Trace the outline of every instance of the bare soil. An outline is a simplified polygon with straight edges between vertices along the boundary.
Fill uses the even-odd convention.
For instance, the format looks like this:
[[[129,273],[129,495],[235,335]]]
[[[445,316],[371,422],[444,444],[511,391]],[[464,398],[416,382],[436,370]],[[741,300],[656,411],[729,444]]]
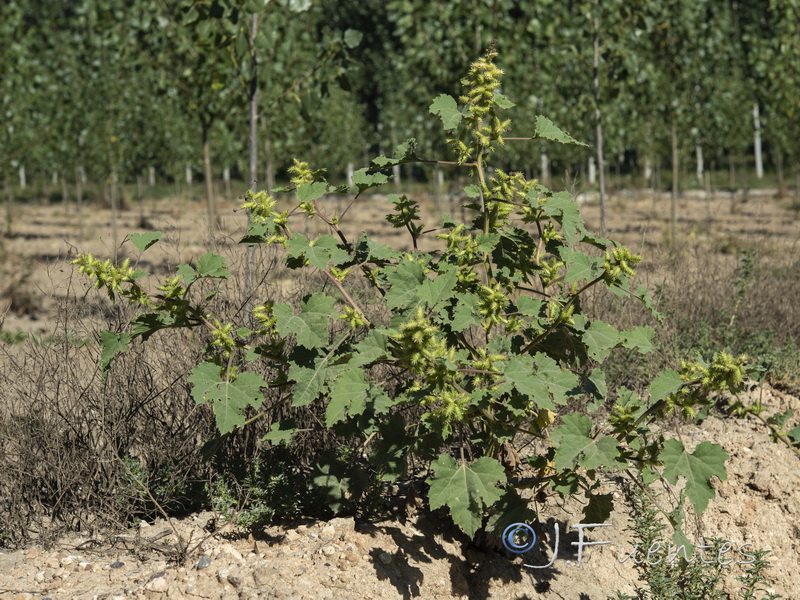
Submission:
[[[610,479],[604,485],[618,500],[609,527],[593,529],[587,539],[612,543],[584,548],[580,566],[575,545],[582,507],[576,499],[561,504],[553,499],[538,508],[546,537],[523,559],[503,552],[483,553],[438,516],[412,511],[407,521],[357,522],[347,518],[324,522],[301,522],[269,527],[256,537],[239,535],[209,512],[178,521],[149,523],[130,531],[102,532],[90,538],[75,536],[62,539],[52,548],[35,547],[0,554],[0,599],[57,598],[249,598],[331,599],[382,598],[604,600],[619,590],[630,594],[638,583],[632,560],[621,562],[633,549],[619,483]],[[772,589],[787,599],[800,598],[800,458],[773,440],[757,421],[711,418],[698,427],[684,425],[679,433],[689,451],[704,439],[722,444],[729,456],[727,480],[715,483],[719,494],[702,516],[689,525],[690,537],[722,538],[733,543],[732,560],[742,543],[769,550],[773,567],[767,574]],[[78,235],[78,214],[61,206],[17,206],[12,237],[3,242],[7,260],[3,271],[27,270],[3,323],[5,331],[27,331],[45,336],[51,332],[62,297],[83,292],[84,285],[67,261],[77,250],[103,257],[114,255],[109,211],[95,208],[82,212],[83,238]],[[748,199],[721,195],[711,200],[690,193],[680,201],[678,227],[681,244],[699,246],[735,257],[737,249],[755,246],[796,253],[799,229],[798,213],[771,193],[751,194]],[[167,234],[167,243],[148,252],[146,269],[165,272],[182,262],[190,262],[210,249],[243,254],[236,242],[243,232],[244,215],[221,207],[222,227],[209,236],[203,206],[177,203],[169,208],[146,206],[142,213],[135,209],[120,215],[118,244],[126,232],[159,229]],[[662,253],[668,233],[668,198],[637,193],[617,196],[610,203],[610,234],[650,257]],[[386,230],[384,203],[377,198],[357,201],[345,219],[345,230],[355,238],[363,228],[373,234]],[[750,393],[759,395],[770,414],[791,408],[800,412],[800,399],[769,388],[758,388]],[[736,598],[743,565],[726,566],[725,591]],[[556,523],[562,534],[553,566],[536,570],[524,564],[545,565],[551,557]],[[598,206],[587,202],[583,211],[590,227],[599,226]],[[178,533],[193,550],[184,560],[175,562]],[[456,202],[436,208],[431,201],[429,212],[458,210]]]

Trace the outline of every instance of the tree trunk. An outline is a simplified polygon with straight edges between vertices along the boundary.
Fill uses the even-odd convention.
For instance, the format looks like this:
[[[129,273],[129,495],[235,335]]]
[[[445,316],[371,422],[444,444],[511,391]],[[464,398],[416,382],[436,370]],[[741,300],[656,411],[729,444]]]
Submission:
[[[550,186],[551,174],[550,170],[549,157],[545,148],[542,145],[542,150],[540,158],[541,182],[544,186],[548,187]]]
[[[224,186],[225,194],[226,198],[230,199],[232,196],[231,184],[230,173],[230,167],[225,167],[222,174]]]
[[[112,170],[109,176],[110,184],[111,223],[112,231],[113,255],[113,260],[116,265],[118,255],[118,229],[117,225],[118,219],[118,201],[117,178],[116,170]]]
[[[265,183],[267,191],[276,188],[276,181],[274,169],[272,146],[271,140],[269,136],[265,136],[264,144],[265,156]],[[266,129],[266,123],[263,128]]]
[[[589,184],[593,185],[597,183],[596,160],[594,155],[589,155],[587,162],[587,168],[588,174],[587,179]]]
[[[776,156],[776,169],[777,183],[778,189],[777,194],[778,198],[784,198],[786,195],[786,186],[784,174],[784,158],[782,152],[778,152]]]
[[[353,187],[353,183],[354,171],[355,171],[353,162],[348,162],[346,168],[346,180],[348,188],[351,192]]]
[[[599,54],[599,47],[600,25],[599,17],[600,7],[600,0],[594,0],[593,31],[594,35],[593,40],[593,70],[594,106],[596,126],[596,150],[599,175],[600,224],[601,228],[601,235],[605,236],[607,232],[606,213],[605,178],[605,172],[602,122],[600,104]]]
[[[82,167],[77,167],[75,174],[75,184],[76,206],[77,218],[79,226],[79,239],[83,241],[85,233],[83,217],[83,186],[85,174]]]
[[[13,207],[14,199],[12,187],[7,178],[4,181],[4,186],[6,194],[6,213],[5,234],[8,238],[11,234],[13,217]]]
[[[25,189],[27,186],[27,182],[26,171],[24,165],[20,165],[18,172],[19,176],[19,184],[21,189]]]
[[[680,169],[678,148],[677,127],[673,122],[671,130],[672,164],[672,186],[670,212],[670,247],[674,249],[676,242],[677,218],[677,204],[679,189],[679,177]]]
[[[703,154],[702,147],[698,141],[695,146],[696,156],[696,174],[698,185],[703,185],[704,181],[704,159]]]
[[[155,186],[155,169],[152,165],[148,169],[148,186],[152,188],[153,187]]]
[[[209,230],[212,230],[218,226],[218,219],[216,207],[216,201],[213,190],[213,176],[211,166],[209,134],[209,126],[203,126],[202,145],[204,172],[206,203],[207,201],[208,222]]]
[[[433,170],[434,186],[435,201],[438,205],[443,202],[444,198],[444,178],[443,171],[440,165],[435,165]]]
[[[258,116],[258,56],[256,46],[256,39],[258,32],[259,14],[253,14],[251,20],[251,27],[249,39],[249,46],[251,69],[251,74],[249,96],[249,131],[248,146],[249,154],[248,167],[249,185],[255,188],[258,168],[258,142],[257,138]],[[247,246],[245,268],[245,283],[244,287],[245,299],[245,309],[249,315],[252,309],[252,296],[254,292],[253,276],[255,247],[251,244]],[[268,189],[272,189],[270,185],[270,178],[271,158],[268,153],[268,136],[265,136],[265,153],[267,161],[267,179]],[[248,231],[251,221],[251,215],[248,210],[247,217]]]
[[[763,178],[763,166],[762,153],[761,132],[761,128],[759,111],[759,107],[758,103],[754,103],[753,107],[754,129],[754,145],[755,163],[756,175],[759,180]]]
[[[68,195],[67,182],[66,177],[62,177],[61,180],[62,204],[64,208],[65,214],[69,215],[70,211],[70,206],[68,200]]]

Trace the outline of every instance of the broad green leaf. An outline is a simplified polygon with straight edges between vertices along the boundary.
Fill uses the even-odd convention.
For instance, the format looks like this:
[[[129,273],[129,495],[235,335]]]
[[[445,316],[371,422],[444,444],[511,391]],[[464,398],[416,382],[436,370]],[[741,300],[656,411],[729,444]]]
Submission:
[[[473,294],[459,293],[454,296],[455,304],[452,313],[452,318],[449,324],[451,330],[455,332],[461,332],[474,325],[479,324],[479,319],[476,315],[475,308],[476,310],[478,300],[477,296]]]
[[[483,457],[470,464],[458,464],[452,456],[442,454],[431,466],[433,474],[428,480],[430,488],[428,497],[430,508],[434,510],[443,506],[447,506],[455,523],[471,537],[481,528],[484,510],[501,499],[501,491],[495,486],[506,478],[503,468],[494,458]]]
[[[788,437],[792,439],[795,443],[800,443],[800,425],[795,427],[787,433]]]
[[[296,193],[297,197],[300,202],[312,202],[324,196],[327,191],[327,184],[323,182],[313,182],[302,184],[297,187]]]
[[[464,192],[468,198],[480,198],[480,186],[476,185],[469,185],[464,188]]]
[[[158,313],[144,313],[138,316],[131,321],[131,335],[134,337],[141,337],[142,341],[146,341],[155,332],[175,325],[175,317],[169,313],[160,312]]]
[[[398,264],[396,268],[388,267],[384,270],[387,280],[391,286],[385,297],[388,308],[393,309],[403,306],[413,306],[417,304],[419,300],[419,295],[422,283],[425,278],[421,264],[414,261],[406,260]]]
[[[499,233],[490,233],[488,234],[482,233],[475,236],[475,241],[479,252],[490,253],[497,245],[500,241],[501,237]]]
[[[227,268],[227,260],[223,257],[214,253],[209,252],[199,258],[197,264],[197,272],[199,277],[218,278],[228,279],[229,275]]]
[[[596,361],[601,362],[610,354],[610,350],[616,346],[620,340],[620,333],[612,326],[602,321],[593,321],[585,332],[582,337],[583,341],[587,348],[588,355]]]
[[[197,279],[197,272],[190,265],[182,264],[178,266],[176,273],[183,278],[184,282],[187,284],[191,283]]]
[[[529,523],[535,521],[537,516],[536,511],[530,508],[528,500],[522,498],[514,487],[508,486],[503,492],[500,500],[491,506],[491,514],[486,526],[487,531],[496,532],[499,536],[510,525],[516,523]]]
[[[315,364],[314,368],[305,367],[292,363],[289,368],[287,375],[288,378],[295,381],[292,397],[292,406],[297,407],[305,406],[316,400],[323,391],[325,384],[327,373],[327,361],[320,359]]]
[[[543,301],[537,298],[533,298],[528,296],[522,296],[515,301],[516,307],[521,314],[529,317],[538,318],[543,305]]]
[[[224,380],[220,376],[220,368],[212,363],[204,362],[194,368],[188,380],[192,385],[192,396],[198,404],[212,402],[219,432],[223,434],[228,433],[245,424],[244,411],[249,405],[257,409],[264,401],[260,388],[267,385],[261,376],[255,373],[247,372],[239,373],[233,381]]]
[[[579,235],[585,227],[583,219],[578,205],[569,193],[564,191],[557,193],[546,199],[542,206],[543,212],[560,223],[567,242],[572,243],[578,241]]]
[[[444,130],[452,130],[456,128],[460,122],[463,116],[458,109],[456,101],[453,97],[445,94],[441,94],[435,98],[429,108],[430,113],[440,116]]]
[[[650,389],[650,402],[654,403],[666,398],[680,389],[684,383],[677,372],[673,370],[667,370],[662,372],[651,382]]]
[[[371,329],[366,337],[356,344],[353,349],[353,356],[349,363],[350,365],[360,367],[371,363],[377,360],[382,356],[386,355],[389,337],[386,330],[382,329]]]
[[[356,171],[353,175],[352,182],[357,186],[359,195],[368,189],[382,185],[389,181],[389,177],[381,173],[368,173],[368,168],[363,168]]]
[[[596,410],[605,400],[608,395],[608,390],[604,371],[596,368],[592,370],[592,371],[588,377],[588,381],[590,384],[588,392],[595,398],[586,406],[590,410]]]
[[[457,270],[454,266],[444,273],[439,273],[432,279],[425,279],[419,289],[419,299],[427,304],[431,310],[438,305],[448,300],[452,297],[457,280]]]
[[[297,431],[295,421],[289,418],[288,420],[274,423],[271,426],[269,432],[262,437],[260,441],[262,442],[268,442],[274,445],[286,444],[288,445],[294,435]]]
[[[416,139],[410,138],[404,142],[395,147],[392,158],[382,155],[373,159],[373,163],[383,168],[398,165],[407,162],[415,160],[415,155],[417,144]]]
[[[622,346],[629,349],[637,349],[641,354],[651,352],[656,348],[653,340],[655,332],[651,326],[638,326],[631,329],[620,332],[622,337]]]
[[[276,321],[276,327],[281,336],[295,335],[299,344],[307,348],[317,348],[328,344],[328,325],[330,318],[337,314],[334,308],[335,299],[323,293],[315,293],[305,298],[300,304],[300,315],[294,315],[291,305],[283,303],[275,305],[273,311]]]
[[[141,252],[143,252],[161,239],[162,239],[164,234],[161,232],[148,232],[141,234],[133,233],[129,234],[129,238],[133,245]]]
[[[686,495],[693,504],[698,515],[706,509],[709,500],[714,497],[715,491],[711,484],[711,478],[715,476],[724,481],[728,475],[724,464],[730,457],[719,445],[708,442],[701,442],[691,454],[686,452],[682,443],[674,438],[665,442],[659,458],[664,464],[664,476],[673,486],[677,483],[679,475],[686,479]]]
[[[566,144],[574,144],[589,147],[586,143],[580,142],[558,127],[551,121],[551,120],[539,114],[536,118],[534,137],[555,141]]]
[[[583,280],[589,281],[595,279],[600,273],[600,269],[598,265],[598,260],[582,252],[577,251],[568,246],[560,246],[559,253],[561,260],[566,264],[567,272],[565,278],[566,283],[572,283]]]
[[[122,333],[118,334],[110,331],[105,330],[100,332],[99,337],[102,350],[100,363],[102,372],[105,374],[109,369],[112,361],[117,355],[124,352],[127,348],[133,336],[126,333]]]
[[[344,41],[348,48],[353,49],[359,46],[363,38],[363,32],[349,28],[345,32],[343,37]]]
[[[617,446],[618,442],[614,437],[606,436],[596,440],[591,437],[592,421],[588,416],[579,414],[571,414],[563,416],[563,424],[553,430],[551,436],[557,447],[554,459],[556,470],[569,469],[579,465],[587,469],[594,469],[602,465],[610,467],[616,466],[616,460],[620,454]]]
[[[574,374],[559,367],[555,360],[544,354],[540,353],[535,356],[534,360],[534,364],[537,368],[536,373],[538,379],[543,382],[552,396],[553,403],[562,404],[566,403],[568,394],[577,388],[578,382],[578,377]],[[553,410],[555,409],[551,407],[544,407]]]
[[[494,97],[494,102],[499,108],[504,109],[508,109],[512,108],[517,105],[501,93],[495,92]]]
[[[530,399],[538,407],[555,411],[555,407],[551,401],[549,391],[544,382],[534,373],[533,362],[529,356],[511,355],[503,367],[503,376],[505,380],[499,388],[501,392],[509,392],[512,388]]]
[[[311,265],[321,270],[326,270],[330,262],[335,265],[341,264],[349,259],[349,254],[341,248],[339,248],[335,238],[330,235],[324,235],[315,240],[311,241],[302,234],[296,233],[287,242],[287,252],[289,256],[298,258],[305,257]]]
[[[343,372],[334,382],[329,385],[329,392],[330,400],[326,410],[325,422],[327,427],[331,428],[334,424],[348,417],[352,417],[363,413],[365,408],[370,386],[361,369],[350,369]]]

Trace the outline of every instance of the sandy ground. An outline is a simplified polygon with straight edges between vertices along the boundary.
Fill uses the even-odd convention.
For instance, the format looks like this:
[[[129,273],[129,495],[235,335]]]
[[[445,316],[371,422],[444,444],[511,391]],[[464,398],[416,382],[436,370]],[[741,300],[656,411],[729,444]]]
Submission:
[[[424,598],[604,600],[619,590],[631,594],[638,579],[631,560],[619,562],[632,549],[627,519],[617,483],[609,480],[605,485],[619,500],[609,527],[592,531],[587,538],[612,544],[586,548],[579,566],[574,545],[582,507],[576,500],[542,506],[539,515],[548,532],[558,522],[562,535],[557,559],[549,569],[530,569],[523,564],[546,564],[551,554],[538,546],[523,559],[505,553],[481,553],[437,515],[412,514],[406,521],[368,523],[339,518],[327,523],[309,522],[270,527],[257,537],[234,536],[228,527],[211,536],[204,529],[212,514],[199,514],[171,525],[161,522],[125,532],[112,532],[92,538],[66,537],[52,549],[36,548],[0,553],[0,598],[288,598],[297,599]],[[772,442],[763,427],[752,421],[711,418],[700,427],[684,427],[680,433],[688,450],[704,439],[721,443],[730,456],[727,481],[717,482],[718,495],[691,533],[771,550],[772,570],[767,574],[774,590],[789,599],[800,598],[800,459],[785,447]],[[12,237],[3,242],[7,258],[2,279],[26,272],[14,293],[30,292],[24,304],[6,312],[4,330],[50,333],[60,297],[83,289],[66,260],[78,250],[108,257],[115,251],[108,210],[93,209],[80,216],[59,206],[17,206]],[[707,201],[702,194],[689,194],[679,202],[678,229],[682,238],[725,252],[746,245],[794,249],[800,230],[797,211],[787,210],[788,201],[775,199],[772,193],[751,194],[746,201],[723,195]],[[243,231],[244,215],[222,207],[223,227],[209,237],[202,205],[177,205],[124,212],[119,218],[117,244],[129,231],[140,231],[142,212],[150,228],[166,232],[167,242],[148,254],[146,268],[163,272],[182,262],[190,262],[211,248],[241,254],[235,243]],[[641,193],[621,194],[610,203],[610,234],[648,255],[660,253],[667,238],[668,199]],[[384,231],[385,202],[363,198],[350,212],[344,229],[355,238],[361,230]],[[771,390],[758,390],[769,413],[800,408],[799,399]],[[742,566],[726,567],[725,591],[735,598]],[[186,560],[175,562],[176,531],[194,547]],[[583,208],[588,224],[598,227],[599,208],[591,201]],[[438,210],[454,212],[459,208],[443,203]]]

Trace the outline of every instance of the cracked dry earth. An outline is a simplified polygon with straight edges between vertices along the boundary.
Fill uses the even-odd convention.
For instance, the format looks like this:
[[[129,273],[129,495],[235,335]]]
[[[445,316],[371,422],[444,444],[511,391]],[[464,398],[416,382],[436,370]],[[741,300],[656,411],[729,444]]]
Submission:
[[[580,565],[575,545],[582,507],[578,501],[552,502],[538,508],[545,539],[523,558],[504,553],[478,551],[439,514],[419,513],[415,518],[400,522],[359,522],[346,518],[265,528],[256,538],[226,536],[224,526],[212,537],[204,531],[213,513],[198,514],[172,524],[182,536],[198,548],[182,563],[170,561],[167,549],[177,539],[166,521],[142,526],[136,530],[94,538],[76,536],[60,540],[52,549],[36,547],[0,553],[0,600],[63,599],[233,599],[280,598],[295,600],[354,600],[363,598],[497,600],[605,600],[619,590],[630,594],[639,583],[631,559],[621,562],[634,549],[619,485],[610,479],[603,484],[615,497],[617,506],[607,527],[589,530],[586,540],[612,543],[584,548]],[[689,538],[716,537],[732,542],[734,563],[725,567],[725,592],[736,599],[743,567],[735,560],[747,560],[735,552],[745,542],[770,551],[772,567],[767,573],[769,588],[789,600],[800,599],[800,458],[783,445],[776,444],[756,421],[709,418],[699,427],[682,427],[681,438],[689,451],[703,440],[720,442],[729,455],[727,480],[715,482],[718,494],[705,513],[690,526]],[[800,399],[774,390],[761,390],[762,400],[770,412],[800,408]],[[556,523],[561,532],[558,554],[551,567],[533,570],[524,564],[545,565],[551,558]]]

